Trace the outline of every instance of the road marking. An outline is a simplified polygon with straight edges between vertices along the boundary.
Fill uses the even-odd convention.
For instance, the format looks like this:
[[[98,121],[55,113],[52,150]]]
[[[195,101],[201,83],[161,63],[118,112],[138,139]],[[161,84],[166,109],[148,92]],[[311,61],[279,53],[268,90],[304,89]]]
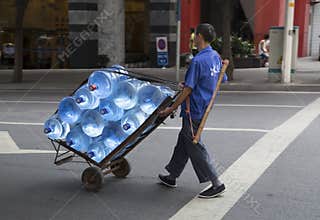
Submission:
[[[0,100],[0,103],[12,103],[21,104],[19,103],[28,104],[57,104],[60,102],[58,101],[23,101],[15,100],[17,101],[13,100]]]
[[[10,135],[8,131],[0,131],[0,154],[39,154],[56,153],[56,151],[48,150],[30,150],[20,149],[16,144]]]
[[[56,151],[50,150],[35,150],[29,149],[31,150],[24,149],[20,149],[16,151],[11,151],[7,150],[3,151],[0,151],[0,154],[56,154]]]
[[[170,220],[190,219],[209,220],[221,220],[225,215],[257,180],[289,145],[295,140],[297,136],[303,132],[305,128],[309,126],[311,122],[319,116],[320,112],[320,98],[318,98],[278,127],[266,134],[253,145],[221,175],[221,179],[226,183],[227,190],[221,198],[206,200],[195,198],[188,203],[173,216]]]
[[[253,107],[270,108],[302,108],[306,106],[298,105],[273,105],[257,104],[215,104],[216,107]]]
[[[9,133],[10,132],[4,131],[0,131],[0,152],[9,151],[15,151],[19,150],[19,148],[15,143],[11,137]]]
[[[306,106],[296,105],[274,105],[256,104],[215,104],[216,107],[255,107],[278,108],[301,108]],[[0,100],[0,103],[5,103],[24,104],[57,104],[60,102],[58,101],[24,101],[4,100]]]
[[[244,94],[320,94],[320,92],[316,92],[300,91],[221,91],[218,93],[227,93]]]
[[[204,127],[204,131],[221,131],[238,132],[259,132],[266,133],[270,131],[271,130],[259,129],[242,128],[210,128],[206,127],[205,129]],[[179,130],[182,128],[180,127],[174,127],[160,126],[156,129],[165,130]]]
[[[266,133],[270,131],[271,130],[260,129],[242,128],[209,128],[207,127],[203,129],[206,131],[221,131],[240,132],[259,132]],[[45,123],[40,123],[22,122],[8,122],[0,121],[0,125],[26,125],[39,126],[43,126],[44,124]],[[179,130],[182,128],[180,127],[173,127],[163,126],[159,126],[158,129],[163,130]]]
[[[0,121],[0,125],[30,125],[39,126],[43,126],[44,124],[45,123],[40,123],[24,122],[12,122]]]

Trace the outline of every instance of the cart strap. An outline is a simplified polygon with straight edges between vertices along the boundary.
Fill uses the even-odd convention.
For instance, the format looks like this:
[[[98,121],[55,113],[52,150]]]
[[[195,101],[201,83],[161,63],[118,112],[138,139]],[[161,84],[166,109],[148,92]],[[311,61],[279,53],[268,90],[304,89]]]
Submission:
[[[190,126],[192,136],[193,140],[195,136],[194,133],[193,124],[190,111],[190,96],[187,96],[186,101],[186,114],[188,115]]]

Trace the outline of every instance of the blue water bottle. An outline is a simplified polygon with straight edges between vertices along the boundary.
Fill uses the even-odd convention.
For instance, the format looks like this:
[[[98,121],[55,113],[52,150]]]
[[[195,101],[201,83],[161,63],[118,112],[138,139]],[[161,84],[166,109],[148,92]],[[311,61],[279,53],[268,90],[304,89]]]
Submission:
[[[96,71],[91,74],[88,79],[88,85],[91,92],[96,96],[102,99],[105,98],[106,98],[112,94],[114,87],[116,87],[117,77],[115,74],[110,71],[104,70],[106,71]]]
[[[138,128],[143,124],[148,117],[148,114],[147,114],[139,109],[138,107],[127,112],[121,120],[121,125],[123,132],[124,132],[129,135],[133,133]]]
[[[150,85],[145,85],[140,88],[138,92],[138,103],[142,111],[143,111],[148,114],[152,114],[155,110],[161,103],[164,100],[165,96],[163,96],[161,90],[157,87],[153,85],[149,84]]]
[[[91,137],[97,137],[102,134],[103,129],[105,125],[105,123],[102,117],[97,110],[87,110],[82,116],[81,125],[83,132],[87,135]]]
[[[110,97],[108,98],[100,100],[99,111],[103,118],[106,122],[111,121],[117,121],[121,119],[124,113],[124,110],[116,105],[115,104],[111,98]]]
[[[54,115],[45,122],[44,127],[44,132],[48,137],[49,138],[53,140],[61,140],[65,139],[70,130],[70,128],[69,124],[65,122],[60,120],[57,115]]]
[[[117,87],[113,95],[113,100],[116,105],[120,108],[127,110],[132,108],[136,106],[138,100],[137,93],[138,88],[137,83],[134,82],[134,80],[132,80],[128,79],[130,80],[125,80],[118,83]]]
[[[103,141],[104,145],[112,150],[119,146],[123,141],[127,138],[128,134],[124,133],[121,128],[120,126],[120,122],[118,123],[112,122],[114,123],[109,123],[109,125],[105,127],[101,136],[101,138]]]
[[[72,125],[76,123],[80,120],[80,118],[82,111],[78,106],[75,101],[72,97],[66,97],[59,103],[58,110],[58,115],[61,120]]]
[[[164,95],[166,97],[171,97],[173,98],[175,94],[175,92],[170,88],[166,86],[160,85],[162,86],[158,86],[158,87],[160,90],[163,96]]]
[[[90,91],[87,85],[88,84],[85,84],[76,91],[74,95],[74,98],[80,109],[94,109],[98,107],[101,100],[92,93]]]
[[[126,68],[118,64],[114,64],[116,65],[112,65],[111,68],[115,70],[116,72],[126,75],[128,75],[128,71],[125,69]]]
[[[80,125],[77,126],[72,128],[70,132],[68,134],[66,138],[66,144],[71,147],[80,152],[84,153],[88,151],[88,148],[91,143],[91,138],[86,135],[82,130],[80,126]]]
[[[88,157],[95,161],[99,163],[105,158],[105,147],[103,143],[101,142],[95,142],[90,145],[87,153]]]

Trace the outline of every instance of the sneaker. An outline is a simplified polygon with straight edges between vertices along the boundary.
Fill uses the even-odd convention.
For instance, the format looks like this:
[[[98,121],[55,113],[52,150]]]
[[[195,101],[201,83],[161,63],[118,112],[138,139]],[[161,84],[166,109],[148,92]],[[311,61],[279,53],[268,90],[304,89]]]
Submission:
[[[166,186],[174,188],[177,187],[176,181],[175,179],[173,180],[169,178],[169,175],[165,176],[165,175],[158,174],[160,175],[158,177],[162,184],[164,184]]]
[[[202,192],[197,196],[200,198],[213,198],[218,196],[222,194],[225,190],[225,185],[223,184],[219,185],[221,186],[215,187],[211,186],[210,188]]]

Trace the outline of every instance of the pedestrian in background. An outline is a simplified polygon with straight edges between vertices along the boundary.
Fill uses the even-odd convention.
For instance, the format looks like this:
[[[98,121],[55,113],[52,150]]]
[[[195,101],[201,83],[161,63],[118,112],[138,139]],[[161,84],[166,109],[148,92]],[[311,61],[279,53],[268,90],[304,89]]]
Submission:
[[[198,52],[197,47],[195,41],[195,30],[194,28],[190,28],[190,34],[189,47],[190,51],[193,56],[194,57]]]
[[[259,56],[264,60],[264,66],[268,66],[269,54],[270,49],[270,45],[269,34],[265,34],[263,39],[259,42],[258,47]]]

